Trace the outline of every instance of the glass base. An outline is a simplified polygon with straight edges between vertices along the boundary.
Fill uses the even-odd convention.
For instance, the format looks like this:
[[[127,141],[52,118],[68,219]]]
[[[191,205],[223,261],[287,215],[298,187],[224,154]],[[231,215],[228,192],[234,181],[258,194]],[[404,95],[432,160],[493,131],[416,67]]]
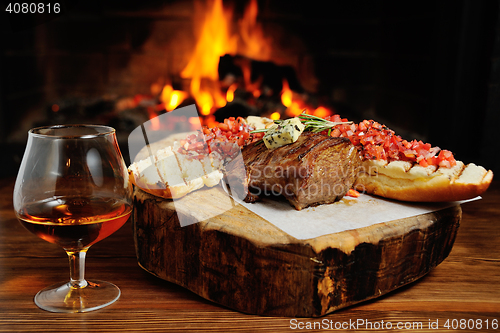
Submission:
[[[59,283],[48,287],[38,292],[34,299],[36,305],[42,309],[52,312],[67,313],[76,313],[93,311],[107,306],[115,302],[120,297],[121,291],[117,286],[111,283],[103,281],[87,281],[87,286],[82,288],[75,288],[68,282]]]

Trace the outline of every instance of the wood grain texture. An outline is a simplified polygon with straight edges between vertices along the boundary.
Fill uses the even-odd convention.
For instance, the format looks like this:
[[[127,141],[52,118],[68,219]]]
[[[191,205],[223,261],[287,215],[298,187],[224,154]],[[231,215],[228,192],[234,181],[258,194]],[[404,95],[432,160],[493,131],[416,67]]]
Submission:
[[[33,301],[34,294],[51,283],[69,278],[67,258],[61,249],[32,235],[23,228],[15,217],[12,206],[13,179],[0,179],[0,332],[224,332],[287,332],[294,331],[325,332],[321,329],[291,330],[293,317],[269,317],[245,314],[210,302],[182,287],[155,277],[138,266],[134,245],[132,226],[129,222],[117,232],[94,246],[88,251],[86,275],[89,279],[103,279],[117,284],[122,289],[122,295],[118,302],[104,309],[82,314],[55,314],[38,309]],[[439,329],[430,329],[427,324],[417,332],[450,332],[443,326],[447,319],[470,319],[482,321],[500,319],[500,218],[500,182],[495,181],[481,200],[462,205],[462,220],[452,251],[447,259],[419,280],[378,298],[346,308],[320,318],[298,318],[296,323],[318,325],[324,320],[340,323],[362,319],[373,322],[383,320],[392,324],[403,323],[439,321]],[[357,332],[374,332],[365,326],[359,326]],[[486,332],[499,332],[484,328],[469,331]]]
[[[238,205],[212,218],[204,219],[203,215],[216,203],[222,201],[223,193],[218,187],[191,193],[189,200],[185,198],[175,201],[159,199],[136,188],[135,195],[135,210],[133,222],[139,263],[148,271],[161,278],[180,285],[207,299],[236,310],[252,314],[280,316],[318,317],[356,303],[378,297],[422,277],[446,258],[451,250],[457,233],[461,216],[460,206],[451,207],[440,211],[306,240],[297,240],[242,206]],[[179,214],[184,218],[195,217],[203,222],[180,227]]]

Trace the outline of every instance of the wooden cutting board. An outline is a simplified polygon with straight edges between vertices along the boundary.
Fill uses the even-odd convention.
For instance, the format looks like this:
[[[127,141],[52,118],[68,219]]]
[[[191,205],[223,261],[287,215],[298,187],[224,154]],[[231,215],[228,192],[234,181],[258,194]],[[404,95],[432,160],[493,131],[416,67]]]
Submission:
[[[451,251],[458,229],[461,217],[461,209],[459,205],[426,214],[304,240],[294,238],[239,204],[215,217],[183,227],[179,225],[178,213],[184,219],[203,220],[203,215],[214,209],[214,203],[223,194],[221,188],[215,187],[189,194],[191,200],[185,200],[186,205],[178,205],[182,200],[174,202],[153,196],[136,188],[133,224],[138,262],[147,271],[165,280],[178,284],[211,301],[245,313],[274,316],[318,317],[353,304],[378,297],[420,278],[444,260]],[[210,204],[206,201],[207,196],[211,197]]]

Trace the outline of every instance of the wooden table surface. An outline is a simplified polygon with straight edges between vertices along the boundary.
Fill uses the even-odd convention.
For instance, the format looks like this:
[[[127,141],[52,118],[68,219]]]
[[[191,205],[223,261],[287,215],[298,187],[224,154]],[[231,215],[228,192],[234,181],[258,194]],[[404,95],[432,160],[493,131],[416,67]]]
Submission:
[[[462,205],[463,217],[453,250],[446,260],[420,280],[375,300],[365,302],[320,318],[264,317],[240,313],[209,302],[185,289],[157,278],[142,270],[137,264],[130,221],[116,233],[92,247],[87,256],[86,277],[105,280],[115,283],[121,288],[122,296],[116,303],[104,309],[82,314],[56,314],[39,309],[33,302],[34,295],[45,286],[69,278],[68,260],[63,250],[32,235],[22,227],[15,217],[12,206],[13,179],[0,179],[0,332],[156,332],[179,331],[221,332],[228,331],[322,331],[345,328],[362,332],[390,328],[394,330],[413,327],[420,332],[435,332],[436,324],[439,331],[455,328],[481,332],[500,332],[500,182],[494,182],[482,199]]]

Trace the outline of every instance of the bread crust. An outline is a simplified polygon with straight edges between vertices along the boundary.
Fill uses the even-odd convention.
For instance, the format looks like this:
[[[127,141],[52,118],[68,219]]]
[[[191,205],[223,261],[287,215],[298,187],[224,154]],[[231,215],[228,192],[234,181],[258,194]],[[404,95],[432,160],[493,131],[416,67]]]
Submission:
[[[188,157],[177,152],[178,145],[175,141],[172,146],[157,150],[153,156],[134,162],[128,167],[129,177],[134,185],[139,187],[144,191],[156,196],[168,199],[173,199],[180,198],[188,194],[205,186],[212,187],[218,184],[222,178],[223,174],[219,169],[222,162],[219,155],[216,152],[206,156],[193,154]]]
[[[493,172],[471,163],[472,164],[465,165],[458,160],[456,170],[440,168],[426,175],[422,175],[413,177],[409,175],[411,169],[404,170],[400,169],[395,172],[388,172],[390,168],[390,163],[385,165],[371,161],[364,161],[362,170],[359,174],[356,182],[354,188],[359,191],[383,197],[402,201],[421,202],[438,202],[466,200],[479,196],[487,190],[493,178]]]
[[[173,186],[169,186],[156,184],[152,184],[148,183],[147,179],[135,176],[133,172],[129,169],[129,176],[133,184],[138,187],[142,190],[153,195],[164,198],[169,199],[174,199],[182,197],[193,191],[197,189],[191,184],[182,184]],[[162,185],[165,188],[161,188]]]

